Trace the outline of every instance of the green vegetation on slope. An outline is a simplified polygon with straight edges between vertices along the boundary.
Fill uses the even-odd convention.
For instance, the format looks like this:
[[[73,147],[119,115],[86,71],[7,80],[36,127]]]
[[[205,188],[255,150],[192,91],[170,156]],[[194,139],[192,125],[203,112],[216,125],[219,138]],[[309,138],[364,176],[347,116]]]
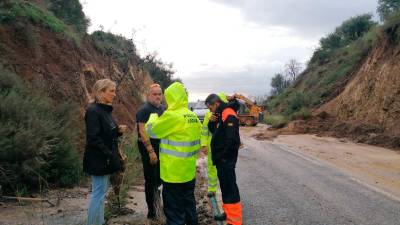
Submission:
[[[123,72],[128,72],[129,67],[129,63],[133,60],[137,62],[140,59],[136,52],[136,48],[132,41],[125,38],[119,35],[116,35],[108,32],[98,31],[94,31],[91,35],[95,45],[96,49],[105,55],[109,56],[118,63],[123,70]]]
[[[79,36],[67,25],[60,19],[55,16],[54,14],[47,10],[39,7],[33,3],[25,1],[19,0],[5,0],[0,3],[0,24],[9,24],[22,23],[24,24],[31,23],[35,25],[44,27],[52,32],[66,35],[69,38],[73,40],[78,44],[80,40]]]
[[[0,97],[2,101],[0,109],[0,185],[7,190],[22,192],[47,186],[47,183],[52,183],[61,186],[66,186],[74,184],[80,179],[81,173],[81,165],[77,150],[82,134],[82,125],[77,116],[76,107],[67,102],[57,104],[43,93],[29,86],[19,79],[17,75],[0,69]]]
[[[82,10],[82,6],[79,1],[80,0],[46,0],[49,10],[53,12],[55,16],[56,16],[68,24],[74,27],[76,31],[82,34],[86,34],[89,22],[89,19],[86,18],[85,15]]]

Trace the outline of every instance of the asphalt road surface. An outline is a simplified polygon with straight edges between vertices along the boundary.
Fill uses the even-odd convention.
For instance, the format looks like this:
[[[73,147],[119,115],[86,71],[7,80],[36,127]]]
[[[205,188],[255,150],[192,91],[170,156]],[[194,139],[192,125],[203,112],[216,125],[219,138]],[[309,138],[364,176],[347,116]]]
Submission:
[[[355,180],[350,176],[323,162],[314,160],[289,149],[271,142],[259,141],[249,137],[242,137],[242,142],[246,145],[240,152],[236,171],[243,205],[243,219],[245,225],[349,225],[353,224],[362,225],[400,225],[400,205],[399,201]]]

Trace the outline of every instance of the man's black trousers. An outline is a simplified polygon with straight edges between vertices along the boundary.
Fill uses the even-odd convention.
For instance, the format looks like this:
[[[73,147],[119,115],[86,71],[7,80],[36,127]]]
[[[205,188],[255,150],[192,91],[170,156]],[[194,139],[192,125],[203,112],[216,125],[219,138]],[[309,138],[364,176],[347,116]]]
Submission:
[[[198,225],[198,221],[196,209],[196,203],[194,191],[195,189],[195,179],[191,181],[186,183],[171,183],[163,182],[163,197],[164,213],[166,217],[167,221],[167,225]]]
[[[238,187],[236,181],[236,175],[235,171],[236,163],[237,159],[224,159],[217,162],[216,165],[219,182],[222,195],[222,199],[224,204],[232,204],[240,202],[240,196]]]
[[[158,162],[157,165],[151,165],[150,162],[149,156],[145,147],[140,141],[138,144],[141,155],[145,182],[145,193],[146,201],[148,208],[148,217],[156,217],[156,207],[160,202],[160,193],[158,188],[161,184],[160,173],[160,166]],[[153,147],[158,157],[159,155],[159,150],[158,146]]]

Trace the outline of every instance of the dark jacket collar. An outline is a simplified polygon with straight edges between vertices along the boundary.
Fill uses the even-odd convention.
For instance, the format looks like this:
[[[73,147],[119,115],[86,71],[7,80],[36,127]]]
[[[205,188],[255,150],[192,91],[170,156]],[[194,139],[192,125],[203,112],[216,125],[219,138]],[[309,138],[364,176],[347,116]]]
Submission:
[[[227,107],[227,104],[223,102],[222,101],[220,105],[216,110],[216,111],[218,114],[222,114],[223,110]]]
[[[96,105],[108,112],[111,113],[113,111],[113,107],[110,105],[100,103],[96,103]]]
[[[238,100],[236,99],[234,99],[232,100],[227,103],[227,107],[231,108],[235,111],[237,111],[235,112],[239,111],[240,107],[240,104]]]
[[[157,107],[151,103],[147,101],[146,103],[151,107],[156,108],[154,109],[159,109],[163,106],[161,105],[158,107]]]
[[[224,109],[228,108],[232,108],[236,113],[240,108],[240,102],[239,104],[238,100],[234,99],[235,100],[232,100],[227,103],[222,102],[220,106],[216,109],[217,113],[221,114],[222,113]]]

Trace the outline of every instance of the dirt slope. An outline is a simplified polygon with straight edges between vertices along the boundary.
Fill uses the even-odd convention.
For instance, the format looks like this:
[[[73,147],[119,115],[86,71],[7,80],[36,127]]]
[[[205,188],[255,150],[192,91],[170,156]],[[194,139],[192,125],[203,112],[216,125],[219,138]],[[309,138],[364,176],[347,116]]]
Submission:
[[[134,116],[138,106],[142,100],[143,89],[150,84],[152,80],[147,72],[143,72],[134,61],[129,62],[129,67],[128,72],[123,72],[122,68],[108,56],[102,54],[96,49],[92,40],[88,34],[84,37],[79,45],[59,34],[53,33],[43,28],[27,24],[28,25],[12,26],[4,25],[0,26],[0,39],[2,44],[0,50],[0,55],[1,63],[5,68],[10,70],[32,83],[34,87],[42,89],[51,97],[57,101],[71,100],[80,106],[82,115],[87,104],[87,96],[92,86],[96,80],[104,78],[110,78],[118,83],[117,96],[114,114],[119,121],[117,122],[128,124],[132,129],[134,124]]]
[[[374,48],[353,78],[347,85],[342,93],[326,104],[321,107],[318,111],[325,111],[334,116],[339,120],[344,121],[353,121],[376,125],[382,128],[386,131],[395,135],[400,135],[400,44],[391,42],[387,38],[383,38],[379,45]]]

